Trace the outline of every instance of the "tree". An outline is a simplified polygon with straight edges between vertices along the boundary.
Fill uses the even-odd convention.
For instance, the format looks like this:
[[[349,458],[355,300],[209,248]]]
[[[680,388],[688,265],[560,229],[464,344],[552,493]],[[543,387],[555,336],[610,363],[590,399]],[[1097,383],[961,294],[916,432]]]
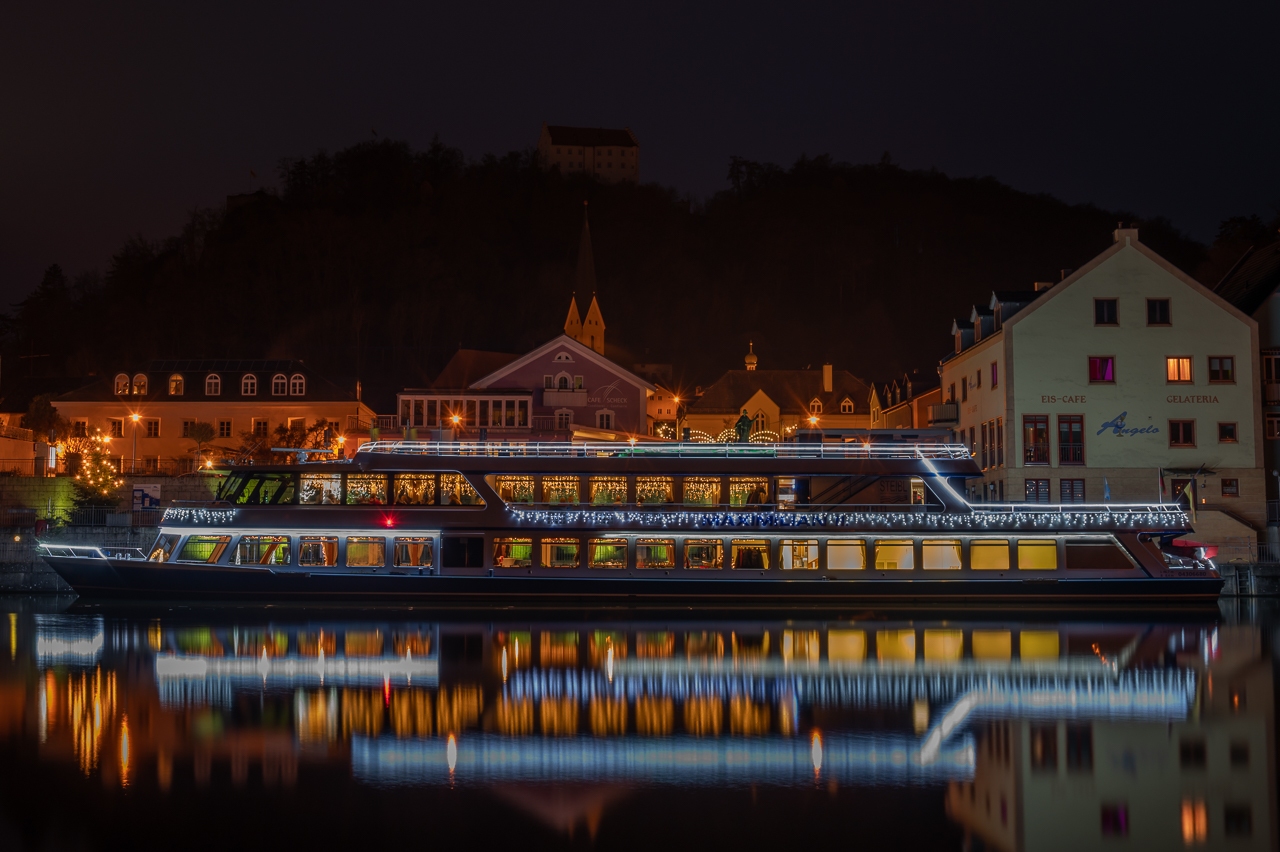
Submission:
[[[119,501],[117,491],[122,483],[109,455],[110,439],[99,430],[94,430],[96,434],[86,437],[73,437],[68,443],[68,456],[78,455],[79,463],[74,478],[75,493],[73,497],[74,508],[99,507],[115,507]]]
[[[241,433],[241,444],[240,453],[256,460],[284,463],[290,461],[293,454],[287,451],[293,449],[318,449],[328,446],[325,442],[325,432],[333,426],[328,420],[322,418],[309,427],[295,426],[291,428],[285,424],[281,424],[266,437],[250,432]],[[272,452],[276,449],[285,449],[286,452]]]
[[[212,442],[216,436],[216,428],[209,422],[197,421],[189,426],[186,437],[194,442],[195,464],[197,470],[201,465],[201,458],[206,446]]]
[[[70,432],[69,424],[61,416],[51,402],[54,394],[44,394],[34,397],[28,407],[27,413],[22,416],[19,426],[32,430],[37,441],[49,441],[52,436],[52,443],[66,440]]]

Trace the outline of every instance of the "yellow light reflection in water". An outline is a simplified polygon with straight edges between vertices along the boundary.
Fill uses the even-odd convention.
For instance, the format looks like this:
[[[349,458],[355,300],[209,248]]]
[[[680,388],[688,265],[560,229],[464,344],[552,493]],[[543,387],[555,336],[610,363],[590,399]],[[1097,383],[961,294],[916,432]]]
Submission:
[[[129,784],[129,776],[130,740],[127,714],[122,716],[120,740],[120,758],[121,786],[126,788]]]
[[[876,632],[877,657],[880,662],[914,663],[915,657],[916,638],[914,630],[890,630]]]
[[[828,661],[834,663],[845,663],[860,664],[865,660],[867,647],[866,632],[859,630],[829,630],[828,635]]]
[[[539,707],[541,730],[544,735],[571,736],[577,734],[578,720],[578,705],[576,701],[570,698],[559,699],[547,698],[541,701]]]
[[[499,733],[510,736],[524,736],[532,733],[534,724],[534,705],[532,699],[527,697],[515,699],[504,696],[499,698],[495,707],[494,720]]]
[[[475,686],[460,686],[452,689],[440,688],[437,698],[436,729],[441,732],[449,730],[462,731],[474,725],[480,719],[482,708],[482,693],[480,688]]]
[[[926,661],[936,663],[952,663],[957,662],[961,659],[963,648],[963,632],[959,630],[935,630],[924,630],[924,653]]]
[[[152,651],[159,651],[163,649],[163,635],[160,620],[153,620],[148,626],[147,632],[148,644]]]
[[[730,725],[731,733],[735,735],[756,736],[768,733],[771,719],[770,709],[766,706],[755,704],[746,698],[736,697],[730,701]]]
[[[595,698],[589,703],[589,717],[592,733],[596,736],[620,736],[626,733],[628,705],[625,699],[614,700]]]
[[[674,725],[674,703],[672,698],[667,697],[636,698],[636,733],[642,736],[667,736],[672,732]]]
[[[804,663],[810,665],[816,665],[819,660],[819,631],[801,631],[785,630],[782,635],[782,656],[785,664]]]
[[[16,658],[17,644],[17,631],[16,629],[17,613],[9,613],[10,637],[10,641],[11,661]]]
[[[397,737],[429,736],[432,731],[432,703],[430,694],[421,690],[400,690],[395,693],[391,700],[390,709],[392,729]]]
[[[723,706],[720,699],[711,697],[691,697],[684,703],[684,724],[687,731],[695,736],[719,736],[722,730],[723,716]]]
[[[998,662],[1006,662],[1010,660],[1012,644],[1010,631],[973,630],[972,635],[972,653],[975,660]]]
[[[929,721],[929,704],[927,700],[923,699],[917,699],[913,704],[913,729],[917,735],[923,734],[928,729]]]
[[[1055,631],[1021,631],[1020,636],[1020,655],[1023,660],[1056,659],[1059,655],[1059,634]]]
[[[811,755],[812,761],[814,767],[815,777],[820,773],[823,760],[823,748],[821,736],[819,732],[815,730],[812,735]]]

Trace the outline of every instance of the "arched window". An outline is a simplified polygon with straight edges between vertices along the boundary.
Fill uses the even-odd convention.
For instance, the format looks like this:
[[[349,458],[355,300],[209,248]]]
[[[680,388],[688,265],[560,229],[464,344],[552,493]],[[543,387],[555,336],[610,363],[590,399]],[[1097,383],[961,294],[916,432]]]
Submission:
[[[242,377],[242,395],[247,396],[252,396],[256,395],[257,385],[257,379],[255,375],[247,374]]]
[[[566,375],[561,375],[558,379],[558,389],[563,390],[568,390],[570,386],[570,378]]]
[[[133,395],[145,395],[147,392],[147,378],[145,374],[139,373],[134,376],[133,381]]]
[[[287,377],[283,374],[275,374],[272,379],[272,395],[279,396],[287,395]]]
[[[289,391],[290,395],[300,396],[305,394],[305,377],[301,374],[296,373],[291,376],[289,384]]]
[[[765,431],[767,427],[767,418],[765,412],[759,410],[754,417],[753,432]]]
[[[809,408],[811,415],[818,415],[822,413],[822,403],[818,398],[814,398],[809,404]]]
[[[130,381],[127,374],[121,373],[116,376],[114,382],[114,393],[117,395],[127,395],[130,391]]]
[[[841,414],[851,414],[855,413],[855,408],[854,404],[847,396],[841,403]]]
[[[179,396],[184,394],[184,381],[182,375],[178,374],[172,374],[169,379],[169,395],[174,396]]]
[[[221,385],[220,375],[212,374],[206,377],[205,394],[208,396],[216,396],[220,395]]]

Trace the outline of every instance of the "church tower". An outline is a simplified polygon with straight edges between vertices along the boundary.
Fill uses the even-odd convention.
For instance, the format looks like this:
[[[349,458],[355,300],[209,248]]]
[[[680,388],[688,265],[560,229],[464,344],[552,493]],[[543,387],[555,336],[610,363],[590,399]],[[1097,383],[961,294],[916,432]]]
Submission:
[[[565,334],[603,355],[605,326],[596,295],[596,279],[589,225],[586,209],[587,202],[584,200],[584,222],[580,240],[580,245],[575,280],[575,294],[571,301],[568,317],[565,324]],[[591,302],[585,317],[580,319],[576,299],[576,292],[592,293]]]

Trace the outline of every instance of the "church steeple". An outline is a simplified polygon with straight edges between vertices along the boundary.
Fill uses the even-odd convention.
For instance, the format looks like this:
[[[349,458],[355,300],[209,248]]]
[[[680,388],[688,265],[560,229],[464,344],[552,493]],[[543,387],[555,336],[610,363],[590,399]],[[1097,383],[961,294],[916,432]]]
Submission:
[[[569,314],[565,324],[565,334],[603,355],[605,326],[596,295],[596,279],[586,201],[584,201],[584,219],[575,278],[575,295],[571,300]],[[585,318],[581,318],[576,304],[576,292],[592,293],[591,302]]]
[[[564,333],[575,340],[581,341],[582,323],[577,305],[575,296],[571,296],[571,302],[564,327]]]
[[[587,203],[584,199],[584,215],[583,228],[581,234],[577,268],[575,278],[575,291],[579,292],[595,294],[596,288],[596,278],[587,210]]]

